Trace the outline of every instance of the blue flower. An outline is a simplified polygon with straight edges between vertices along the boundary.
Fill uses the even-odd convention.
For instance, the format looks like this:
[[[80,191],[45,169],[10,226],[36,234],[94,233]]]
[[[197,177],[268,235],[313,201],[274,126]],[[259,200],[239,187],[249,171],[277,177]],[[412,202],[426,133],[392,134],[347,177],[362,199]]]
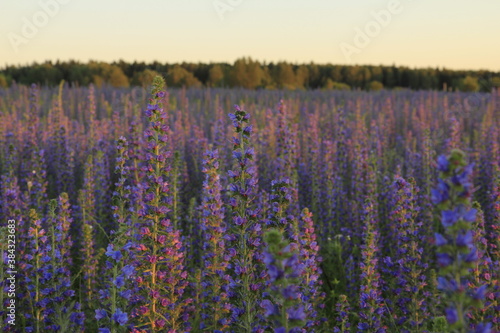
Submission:
[[[268,273],[271,281],[274,281],[282,277],[283,277],[284,273],[285,272],[277,267],[278,266],[273,265],[268,265]]]
[[[119,261],[122,257],[122,255],[120,251],[113,251],[113,247],[110,243],[107,248],[106,255],[107,256],[117,261]]]
[[[357,327],[358,327],[359,330],[364,331],[369,329],[369,327],[368,323],[362,322],[360,323],[359,323]]]
[[[125,276],[125,277],[130,278],[133,274],[135,270],[134,266],[130,265],[127,265],[122,268],[122,271]]]
[[[468,254],[464,257],[464,261],[468,263],[471,263],[476,261],[479,259],[477,249],[473,247]]]
[[[295,308],[291,308],[287,310],[287,312],[289,320],[295,320],[302,321],[306,319],[306,315],[304,311],[304,307],[301,305],[299,305],[299,306]]]
[[[125,299],[128,300],[129,300],[132,294],[132,291],[130,290],[125,290],[121,292],[118,294]]]
[[[486,295],[486,291],[487,287],[488,286],[484,285],[478,288],[477,288],[473,295],[473,298],[477,300],[484,300],[484,299]]]
[[[85,320],[85,316],[83,312],[73,312],[72,314],[71,312],[70,318],[71,322],[75,324],[80,327],[83,326]]]
[[[122,288],[125,284],[125,280],[123,275],[118,275],[120,276],[116,277],[115,281],[112,282],[119,288]]]
[[[477,210],[475,209],[471,209],[465,212],[464,212],[462,208],[461,217],[464,221],[469,222],[471,223],[475,221],[476,219]]]
[[[468,247],[472,246],[473,242],[473,235],[471,229],[464,234],[462,233],[457,236],[456,243],[459,246],[468,246]]]
[[[445,183],[442,179],[439,179],[438,182],[437,188],[431,190],[431,198],[433,203],[435,204],[439,204],[449,199],[449,185]]]
[[[458,220],[459,218],[459,216],[456,210],[443,210],[442,213],[442,225],[446,228],[453,226]]]
[[[110,297],[111,295],[108,289],[101,289],[100,291],[99,289],[99,294],[101,299],[106,299]]]
[[[123,250],[128,251],[129,251],[130,248],[134,245],[133,243],[129,241],[129,242],[126,243],[124,247],[123,245]]]
[[[447,320],[450,324],[454,324],[458,319],[458,314],[456,308],[452,307],[450,307],[445,310],[445,312]]]
[[[297,299],[299,295],[298,291],[298,287],[294,285],[290,285],[283,289],[283,297],[286,299]]]
[[[437,256],[437,261],[440,266],[445,267],[446,267],[452,264],[453,262],[453,258],[447,253],[438,253]]]
[[[477,325],[475,331],[473,332],[478,333],[491,333],[492,331],[492,325],[491,323],[483,324],[481,323]]]
[[[112,320],[113,320],[117,323],[123,326],[124,325],[127,323],[128,319],[127,313],[122,312],[120,308],[117,308],[115,313],[112,316]]]
[[[437,287],[439,290],[449,292],[455,292],[457,289],[456,281],[446,279],[445,277],[439,276],[437,279],[438,284]]]
[[[265,316],[268,317],[274,315],[278,315],[279,313],[279,311],[276,305],[274,305],[271,301],[266,299],[267,300],[263,300],[260,305],[261,305],[262,308],[265,309]]]
[[[474,163],[471,163],[462,170],[464,171],[458,174],[457,174],[452,177],[452,182],[456,185],[461,185],[466,189],[470,187],[471,185],[470,180],[469,182],[470,176],[471,176],[473,171]]]
[[[444,155],[440,155],[437,160],[438,165],[437,167],[440,172],[448,172],[449,170],[449,163],[448,158]]]
[[[435,238],[436,246],[442,246],[447,244],[447,242],[446,238],[442,235],[438,233],[435,233]]]
[[[152,111],[157,111],[161,110],[160,106],[157,104],[148,104],[147,109],[147,110]]]
[[[95,311],[95,319],[98,320],[102,319],[103,318],[107,317],[107,312],[103,309],[98,309],[96,310]]]

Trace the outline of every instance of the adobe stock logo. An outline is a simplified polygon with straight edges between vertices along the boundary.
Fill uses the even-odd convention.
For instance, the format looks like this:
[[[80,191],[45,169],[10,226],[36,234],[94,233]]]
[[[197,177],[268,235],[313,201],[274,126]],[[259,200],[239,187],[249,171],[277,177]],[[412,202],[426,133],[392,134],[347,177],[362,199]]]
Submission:
[[[355,34],[351,43],[341,42],[339,46],[346,60],[352,61],[352,55],[361,53],[361,50],[367,47],[373,39],[380,35],[381,31],[391,23],[394,16],[401,14],[403,11],[403,6],[399,0],[390,0],[385,8],[378,11],[372,11],[370,14],[373,19],[367,22],[362,29],[359,27],[355,27],[354,30]]]
[[[218,15],[221,21],[223,21],[225,17],[226,12],[232,12],[236,7],[240,6],[243,2],[243,0],[214,0],[212,4],[213,4],[214,8]]]
[[[30,18],[24,17],[22,19],[22,24],[20,33],[10,32],[6,35],[10,43],[15,52],[18,53],[20,46],[26,44],[38,34],[39,30],[47,26],[51,18],[55,17],[59,13],[61,5],[65,5],[72,0],[40,0],[38,2],[40,9],[33,14]]]

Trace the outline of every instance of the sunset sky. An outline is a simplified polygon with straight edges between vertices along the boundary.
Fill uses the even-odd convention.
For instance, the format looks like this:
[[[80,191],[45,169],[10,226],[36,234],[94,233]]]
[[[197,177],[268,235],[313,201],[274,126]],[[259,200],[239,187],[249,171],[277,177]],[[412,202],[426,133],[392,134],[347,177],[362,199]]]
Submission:
[[[360,0],[353,1],[327,0],[132,0],[111,1],[85,0],[11,0],[0,2],[0,67],[10,64],[26,64],[48,60],[92,60],[112,61],[122,59],[127,61],[196,62],[232,62],[239,57],[248,56],[261,61],[287,61],[297,63],[309,62],[343,64],[391,64],[415,67],[444,67],[452,69],[484,69],[500,71],[500,0],[467,1],[463,0]]]

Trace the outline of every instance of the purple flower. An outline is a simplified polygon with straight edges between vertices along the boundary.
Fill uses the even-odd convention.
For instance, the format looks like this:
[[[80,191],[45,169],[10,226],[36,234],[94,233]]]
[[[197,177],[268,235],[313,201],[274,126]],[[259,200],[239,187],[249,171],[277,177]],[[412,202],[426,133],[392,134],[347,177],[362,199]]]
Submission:
[[[280,269],[275,265],[268,265],[268,274],[271,281],[274,281],[279,279],[284,276],[284,271]]]
[[[265,316],[268,317],[274,315],[278,315],[279,313],[277,306],[272,303],[271,301],[266,299],[261,302],[260,305],[264,310],[265,308]]]
[[[471,223],[475,221],[476,219],[477,210],[475,209],[471,209],[464,212],[462,210],[461,217],[464,221],[469,222]]]
[[[306,319],[306,315],[304,311],[304,307],[301,305],[298,306],[294,308],[291,308],[287,310],[288,318],[290,320],[295,320],[302,321]]]
[[[246,219],[242,217],[238,216],[234,219],[234,223],[239,226],[244,225],[246,223]]]
[[[471,185],[470,180],[473,170],[474,165],[475,164],[471,163],[463,169],[463,171],[459,173],[454,175],[452,178],[452,182],[456,185],[461,185],[467,190]]]
[[[438,284],[437,286],[438,290],[441,290],[447,292],[455,292],[457,289],[457,285],[455,281],[446,279],[445,277],[439,276],[437,279]]]
[[[457,211],[455,210],[445,210],[443,211],[442,212],[442,225],[446,228],[448,228],[454,225],[458,220],[460,216],[459,216]]]
[[[125,280],[123,276],[124,275],[118,275],[120,276],[116,277],[115,281],[112,282],[119,288],[122,288],[125,284]]]
[[[148,104],[147,109],[147,110],[152,111],[159,111],[163,109],[157,104]]]
[[[449,165],[448,158],[444,155],[440,155],[437,160],[438,165],[437,169],[441,172],[448,172],[449,170]]]
[[[130,278],[133,274],[135,270],[134,266],[130,265],[127,265],[122,268],[122,271],[126,278]]]
[[[477,325],[474,332],[477,333],[491,333],[492,331],[492,324],[490,323],[485,324],[481,323]]]
[[[105,299],[110,297],[110,291],[107,289],[103,290],[99,290],[99,294],[101,299]]]
[[[472,297],[476,300],[484,300],[486,293],[487,286],[485,285],[482,286],[476,289],[476,291],[474,292]]]
[[[442,267],[446,267],[452,264],[453,262],[453,258],[447,253],[438,253],[437,256],[437,260],[438,264]]]
[[[448,322],[448,323],[453,324],[458,321],[458,314],[456,308],[452,307],[448,307],[445,311],[446,318]]]
[[[120,296],[127,300],[129,300],[132,294],[132,291],[130,290],[124,290],[119,293]]]
[[[298,291],[298,287],[295,285],[290,285],[283,289],[283,297],[286,299],[297,299],[299,295]]]
[[[467,255],[465,255],[464,260],[465,262],[470,263],[477,261],[479,257],[478,258],[478,253],[476,248],[473,247]]]
[[[369,329],[370,327],[368,323],[362,322],[357,325],[359,326],[357,326],[359,330],[364,331]]]
[[[457,237],[456,242],[457,246],[466,247],[471,247],[473,243],[473,235],[471,230],[470,230],[465,233],[466,234],[460,233]]]
[[[95,310],[95,319],[99,321],[100,320],[107,317],[107,312],[103,309],[99,309]]]
[[[449,190],[450,188],[448,184],[443,181],[443,180],[439,179],[437,188],[431,190],[431,198],[433,203],[435,204],[439,204],[448,200],[449,198]]]
[[[447,242],[446,238],[442,235],[438,233],[435,233],[435,240],[436,246],[442,246],[447,244]]]

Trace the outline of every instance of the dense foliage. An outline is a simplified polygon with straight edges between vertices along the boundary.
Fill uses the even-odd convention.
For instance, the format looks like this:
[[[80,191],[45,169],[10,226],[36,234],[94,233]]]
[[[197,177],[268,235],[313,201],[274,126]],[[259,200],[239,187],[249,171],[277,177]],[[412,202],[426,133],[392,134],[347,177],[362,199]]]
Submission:
[[[211,89],[167,89],[162,78],[155,76],[151,92],[141,88],[126,89],[60,86],[56,88],[16,85],[0,90],[0,281],[0,329],[9,332],[434,332],[500,332],[500,94],[488,93],[384,91],[266,91]],[[12,257],[6,243],[8,219],[16,222],[17,308],[16,327],[7,322],[7,261]]]
[[[53,86],[57,85],[63,80],[75,86],[86,86],[92,83],[99,87],[106,84],[114,87],[149,86],[156,75],[164,75],[168,87],[239,87],[247,89],[289,89],[365,90],[396,89],[406,88],[417,90],[458,90],[468,92],[480,91],[489,93],[493,87],[500,87],[500,73],[486,70],[452,70],[444,68],[412,68],[401,66],[363,65],[297,64],[284,62],[270,63],[256,61],[249,58],[241,58],[232,63],[176,63],[172,64],[155,62],[151,63],[138,62],[128,63],[123,61],[108,63],[92,61],[85,63],[72,61],[35,63],[28,65],[10,65],[0,70],[0,87],[5,87],[15,82],[19,84],[28,84],[35,83]]]

